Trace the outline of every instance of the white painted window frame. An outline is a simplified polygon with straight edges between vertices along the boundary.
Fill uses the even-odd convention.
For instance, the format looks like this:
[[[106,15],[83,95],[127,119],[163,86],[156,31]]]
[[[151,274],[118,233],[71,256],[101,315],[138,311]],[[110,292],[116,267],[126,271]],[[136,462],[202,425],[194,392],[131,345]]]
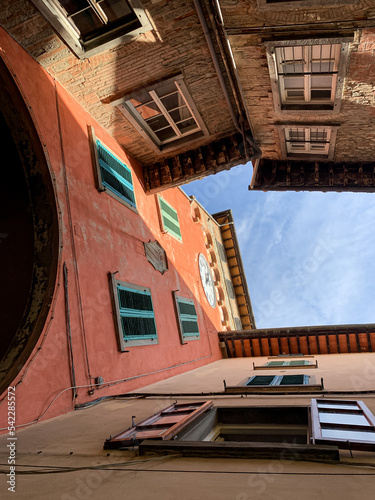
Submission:
[[[80,41],[79,31],[75,26],[73,22],[68,19],[62,7],[59,5],[58,0],[31,0],[36,7],[41,13],[50,23],[54,29],[70,49],[78,58],[83,59],[94,55],[117,45],[135,38],[141,34],[152,30],[153,28],[142,5],[140,0],[128,0],[130,6],[136,15],[141,26],[135,30],[116,36],[117,29],[114,32],[114,37],[110,41],[100,42],[104,35],[99,36],[89,43],[92,48],[87,48],[84,43]]]
[[[113,102],[112,105],[118,108],[139,133],[158,151],[164,151],[175,147],[181,145],[181,140],[188,141],[190,136],[192,140],[198,136],[208,135],[207,129],[198,111],[183,79],[183,75],[176,76],[162,81],[145,89],[150,94],[150,100],[155,102],[173,130],[176,134],[176,137],[161,141],[147,123],[141,116],[130,101],[135,93],[133,93]],[[196,129],[183,133],[181,132],[158,96],[156,90],[172,83],[174,83],[183,101],[189,110],[197,126]]]
[[[349,55],[350,44],[354,38],[352,35],[347,37],[320,38],[310,39],[286,40],[268,41],[264,43],[266,51],[275,111],[279,113],[295,114],[308,113],[328,114],[337,113],[340,111],[344,82]],[[282,47],[301,46],[324,45],[330,44],[340,44],[340,55],[336,78],[335,91],[332,95],[332,104],[326,103],[301,102],[287,103],[283,102],[282,88],[280,86],[280,79],[277,65],[276,48]],[[287,108],[293,103],[296,109]],[[329,110],[324,108],[328,106]],[[314,104],[314,109],[311,108]]]

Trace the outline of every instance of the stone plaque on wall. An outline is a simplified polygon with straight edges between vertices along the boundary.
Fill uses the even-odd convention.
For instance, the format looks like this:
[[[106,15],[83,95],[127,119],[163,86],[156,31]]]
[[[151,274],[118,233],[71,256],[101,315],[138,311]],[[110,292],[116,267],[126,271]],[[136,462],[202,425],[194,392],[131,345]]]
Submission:
[[[151,241],[151,239],[148,243],[144,243],[145,253],[146,257],[151,264],[157,270],[163,275],[168,269],[168,265],[166,253],[160,244],[156,241]]]

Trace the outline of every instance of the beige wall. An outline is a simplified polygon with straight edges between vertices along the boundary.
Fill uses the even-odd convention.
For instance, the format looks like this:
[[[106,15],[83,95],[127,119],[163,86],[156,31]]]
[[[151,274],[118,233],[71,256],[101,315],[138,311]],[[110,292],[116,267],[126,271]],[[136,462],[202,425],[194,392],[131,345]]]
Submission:
[[[145,456],[140,459],[133,451],[102,450],[104,440],[130,426],[133,414],[137,422],[176,401],[188,401],[188,398],[176,398],[172,395],[168,398],[114,400],[103,402],[93,407],[49,420],[17,431],[17,477],[16,496],[6,492],[5,479],[2,483],[2,498],[66,500],[91,498],[95,500],[125,498],[133,500],[168,499],[194,500],[203,498],[209,500],[300,499],[302,494],[305,499],[372,500],[375,482],[373,469],[362,465],[375,463],[374,454],[355,451],[352,459],[347,452],[340,452],[340,457],[346,464],[336,465],[278,460],[214,459]],[[171,393],[178,391],[221,391],[223,377],[233,384],[251,373],[251,362],[247,359],[220,360],[213,364],[150,386],[142,391]],[[375,354],[317,355],[319,369],[315,371],[324,376],[327,390],[353,390],[353,381],[362,380],[355,390],[373,390],[375,379]],[[309,396],[249,396],[245,398],[226,396],[212,398],[215,405],[252,406],[267,405],[309,405]],[[21,464],[79,468],[114,464],[110,470],[77,470],[73,472],[25,475],[21,475]],[[7,459],[7,435],[0,438],[0,459],[4,465]],[[375,398],[369,394],[358,397],[375,413]],[[341,399],[357,399],[354,395],[342,394]],[[362,466],[350,466],[351,462]]]

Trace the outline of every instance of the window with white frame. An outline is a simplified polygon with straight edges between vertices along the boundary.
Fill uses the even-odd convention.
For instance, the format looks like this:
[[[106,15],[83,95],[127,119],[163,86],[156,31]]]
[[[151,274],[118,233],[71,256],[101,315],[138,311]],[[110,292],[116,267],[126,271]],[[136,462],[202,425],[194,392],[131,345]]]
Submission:
[[[275,109],[278,112],[318,111],[322,113],[338,112],[341,106],[342,94],[349,54],[350,44],[353,40],[353,36],[346,37],[273,41],[264,42],[267,52],[267,57]]]
[[[152,28],[139,0],[31,0],[51,24],[71,49],[79,57],[85,57],[110,47],[115,43],[119,43],[152,29]]]
[[[287,156],[291,157],[298,155],[315,155],[328,158],[330,148],[332,133],[332,129],[329,127],[288,127],[284,129],[284,134]]]
[[[281,99],[283,105],[285,109],[296,104],[309,105],[319,105],[328,109],[333,107],[336,91],[336,87],[341,44],[322,44],[320,45],[292,46],[276,47],[275,52]]]
[[[151,88],[141,89],[121,100],[114,102],[126,117],[145,138],[159,149],[189,141],[202,136],[206,133],[206,129],[192,100],[181,75],[160,83]]]

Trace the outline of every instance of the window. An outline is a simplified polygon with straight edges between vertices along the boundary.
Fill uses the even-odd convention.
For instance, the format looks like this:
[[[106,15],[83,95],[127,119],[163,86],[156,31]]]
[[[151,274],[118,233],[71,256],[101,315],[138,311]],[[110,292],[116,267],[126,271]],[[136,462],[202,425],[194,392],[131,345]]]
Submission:
[[[111,47],[115,44],[123,42],[152,29],[148,19],[141,5],[140,1],[136,0],[31,0],[52,25],[73,52],[79,57],[87,57]]]
[[[328,127],[315,128],[293,127],[285,129],[285,137],[287,156],[293,156],[293,154],[313,155],[317,155],[325,157],[328,157],[332,130]]]
[[[294,158],[310,158],[333,159],[338,126],[315,126],[298,125],[293,126],[289,125],[278,125],[282,152],[283,157]]]
[[[319,6],[320,9],[324,7],[330,8],[333,5],[341,4],[354,3],[358,3],[359,0],[257,0],[258,5],[259,9],[264,10],[286,10],[295,9],[301,7],[312,7],[316,8]]]
[[[302,368],[317,368],[317,360],[315,364],[313,364],[306,360],[301,360],[283,361],[271,361],[259,366],[253,366],[254,370],[262,369],[289,368],[287,369]]]
[[[156,326],[152,300],[150,289],[116,280],[113,274],[110,274],[112,296],[114,307],[114,313],[116,328],[118,334],[120,350],[125,351],[128,346],[135,346],[151,344],[157,344],[158,342]]]
[[[276,47],[275,51],[281,98],[284,109],[293,109],[294,104],[311,105],[316,105],[328,109],[333,109],[340,53],[340,44],[326,44],[324,45],[298,46],[284,47]]]
[[[221,260],[225,263],[227,262],[227,258],[225,249],[223,245],[217,240],[216,241],[217,247]]]
[[[224,383],[225,392],[230,393],[264,392],[313,392],[323,390],[323,379],[320,384],[315,384],[315,377],[302,374],[294,375],[270,375],[254,376],[244,379],[241,383],[236,386],[228,386]]]
[[[199,339],[200,335],[198,325],[198,319],[195,307],[193,300],[188,299],[178,296],[173,292],[174,297],[177,316],[180,335],[181,343],[185,343],[187,341]]]
[[[228,294],[229,298],[231,299],[235,299],[235,295],[234,288],[232,282],[228,279],[226,277],[225,281]]]
[[[190,96],[181,75],[160,83],[151,88],[141,89],[125,98],[114,102],[127,118],[149,143],[161,151],[169,147],[174,147],[202,136],[206,133],[206,129]]]
[[[322,444],[335,444],[341,448],[352,449],[358,449],[368,451],[375,451],[375,417],[362,401],[328,400],[312,399],[311,404],[312,428],[312,439],[313,443]]]
[[[162,197],[158,196],[158,202],[160,213],[162,229],[163,232],[168,233],[180,241],[182,241],[182,237],[179,222],[177,211],[166,202]]]
[[[236,330],[242,330],[243,328],[242,323],[240,319],[241,318],[235,317],[234,318],[234,322]]]
[[[318,111],[335,112],[339,111],[346,65],[349,48],[349,39],[332,39],[266,42],[268,62],[276,111]]]
[[[89,132],[92,156],[97,187],[99,191],[105,191],[126,206],[136,212],[136,203],[132,178],[132,173],[125,163],[116,156],[96,138],[92,127],[89,127]]]

